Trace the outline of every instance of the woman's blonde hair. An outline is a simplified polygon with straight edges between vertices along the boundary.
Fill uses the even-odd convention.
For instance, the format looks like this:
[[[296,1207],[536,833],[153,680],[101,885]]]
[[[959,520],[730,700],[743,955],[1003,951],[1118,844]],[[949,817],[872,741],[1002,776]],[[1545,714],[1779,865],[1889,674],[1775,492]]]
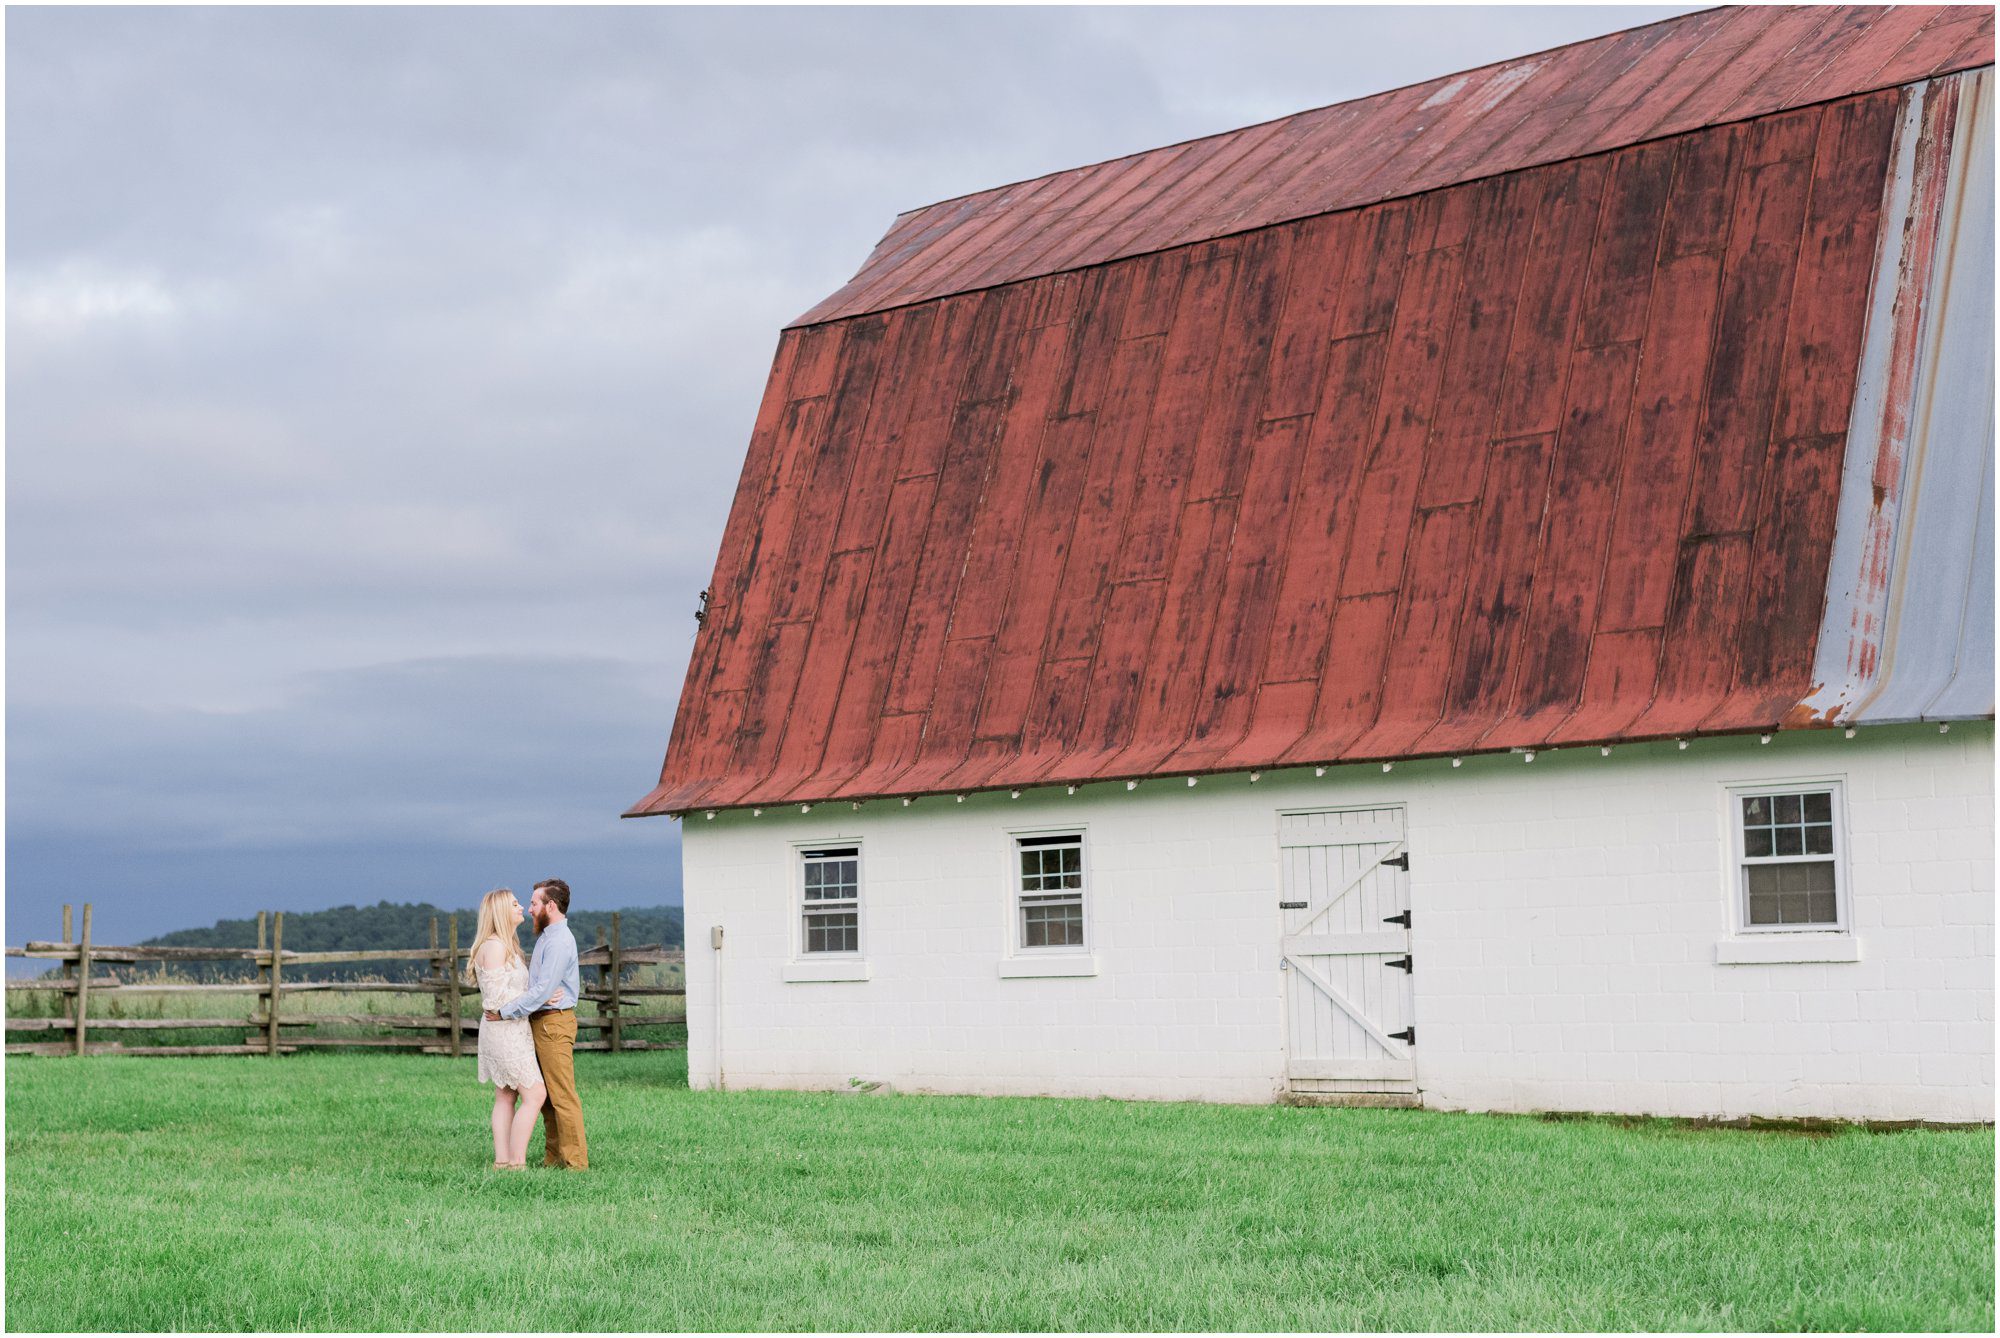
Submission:
[[[468,984],[476,984],[474,961],[487,939],[500,939],[504,949],[503,963],[524,964],[525,960],[516,933],[506,927],[502,918],[502,902],[515,902],[515,894],[508,888],[502,887],[487,893],[480,902],[476,930],[468,952],[464,978]]]

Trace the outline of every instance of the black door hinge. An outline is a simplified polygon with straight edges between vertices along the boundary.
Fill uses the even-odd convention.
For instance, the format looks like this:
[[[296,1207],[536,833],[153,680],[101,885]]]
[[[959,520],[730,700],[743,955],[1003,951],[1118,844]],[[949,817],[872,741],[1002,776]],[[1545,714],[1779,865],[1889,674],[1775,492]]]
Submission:
[[[1387,961],[1386,966],[1399,968],[1408,973],[1413,973],[1413,956],[1406,955],[1400,958]]]
[[[1412,913],[1407,910],[1394,916],[1384,917],[1383,922],[1399,924],[1407,928],[1412,927]]]
[[[1279,908],[1283,910],[1303,909],[1309,907],[1309,902],[1305,901],[1280,901]]]
[[[1390,1038],[1404,1041],[1413,1047],[1416,1042],[1416,1029],[1413,1025],[1401,1031],[1389,1034]]]
[[[1394,867],[1407,872],[1410,866],[1408,851],[1395,856],[1381,860],[1380,865]]]

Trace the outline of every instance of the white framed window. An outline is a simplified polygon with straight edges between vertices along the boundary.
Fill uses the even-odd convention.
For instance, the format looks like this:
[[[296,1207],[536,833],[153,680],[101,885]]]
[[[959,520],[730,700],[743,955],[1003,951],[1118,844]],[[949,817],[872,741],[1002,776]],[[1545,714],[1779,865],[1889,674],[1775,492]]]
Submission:
[[[1015,835],[1014,948],[1020,952],[1068,951],[1079,952],[1088,950],[1086,926],[1086,881],[1083,833],[1074,830],[1060,833]]]
[[[820,958],[839,955],[856,956],[861,952],[860,852],[857,845],[804,847],[800,851],[799,949],[801,958]]]
[[[1844,932],[1848,927],[1843,791],[1837,780],[1731,785],[1728,790],[1733,838],[1733,917],[1736,933],[1748,935]]]

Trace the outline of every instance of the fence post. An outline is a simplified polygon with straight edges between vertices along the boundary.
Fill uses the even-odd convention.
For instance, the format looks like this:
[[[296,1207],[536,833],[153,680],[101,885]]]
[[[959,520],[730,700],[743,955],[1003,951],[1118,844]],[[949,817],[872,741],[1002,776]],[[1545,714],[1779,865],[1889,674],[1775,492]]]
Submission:
[[[436,1020],[435,1039],[438,1045],[448,1045],[448,1022],[445,1016],[445,992],[447,987],[442,975],[439,923],[436,914],[429,918],[429,973],[427,985],[433,997],[433,1015]]]
[[[67,947],[74,946],[72,908],[71,904],[65,903],[62,908],[62,926],[61,941]],[[59,995],[61,1014],[66,1024],[73,1025],[75,1010],[75,998],[73,992],[65,991]],[[75,980],[75,963],[66,957],[60,965],[60,975],[65,982]]]
[[[450,1029],[450,1055],[455,1058],[462,1057],[462,1012],[460,986],[460,976],[457,969],[458,957],[458,933],[455,913],[449,917],[447,971]]]
[[[83,907],[81,936],[78,947],[78,964],[79,980],[76,993],[76,1013],[74,1027],[74,1052],[78,1057],[85,1054],[87,1022],[88,995],[91,973],[90,951],[92,932],[92,903],[85,903]]]
[[[620,1018],[620,980],[622,969],[620,946],[620,912],[614,910],[611,915],[608,970],[609,974],[609,1037],[610,1049],[614,1054],[620,1049],[622,1038],[622,1026]]]
[[[598,965],[598,975],[596,987],[601,996],[608,992],[608,933],[606,924],[600,921],[596,927],[595,949],[606,953],[607,963]],[[599,999],[598,1004],[598,1017],[601,1025],[607,1020],[608,999]],[[581,966],[579,972],[579,997],[576,1001],[577,1014],[581,1018],[582,991],[584,987]],[[605,1026],[598,1027],[598,1038],[608,1044],[609,1033]]]
[[[275,912],[272,917],[272,925],[267,1012],[267,1054],[275,1058],[279,1051],[279,1016],[281,993],[281,968],[283,912]]]
[[[259,955],[254,961],[260,998],[268,987],[269,967],[263,956],[268,947],[268,911],[260,910],[257,915],[257,935],[256,950]],[[246,1047],[255,1043],[254,1028],[246,1031],[244,1042]]]

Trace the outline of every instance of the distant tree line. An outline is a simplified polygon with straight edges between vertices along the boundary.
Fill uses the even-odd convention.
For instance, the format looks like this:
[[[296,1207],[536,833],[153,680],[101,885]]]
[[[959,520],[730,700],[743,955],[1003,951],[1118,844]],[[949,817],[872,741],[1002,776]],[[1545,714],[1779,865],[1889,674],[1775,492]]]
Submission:
[[[427,948],[432,918],[437,917],[440,946],[448,942],[448,921],[456,914],[460,948],[468,946],[476,926],[476,910],[460,907],[449,910],[427,903],[392,903],[385,900],[371,907],[346,906],[285,914],[283,947],[294,952]],[[621,908],[620,936],[622,945],[680,947],[683,942],[683,912],[677,907]],[[288,979],[335,980],[357,979],[414,980],[428,974],[428,964],[420,961],[376,961],[287,967]],[[210,927],[176,931],[143,941],[149,946],[256,947],[258,926],[253,918],[220,920]],[[568,918],[581,949],[596,945],[600,929],[609,934],[610,911],[577,909]],[[189,963],[174,974],[209,980],[253,977],[257,969],[248,963]],[[519,931],[524,951],[532,949],[533,926],[525,921]]]

